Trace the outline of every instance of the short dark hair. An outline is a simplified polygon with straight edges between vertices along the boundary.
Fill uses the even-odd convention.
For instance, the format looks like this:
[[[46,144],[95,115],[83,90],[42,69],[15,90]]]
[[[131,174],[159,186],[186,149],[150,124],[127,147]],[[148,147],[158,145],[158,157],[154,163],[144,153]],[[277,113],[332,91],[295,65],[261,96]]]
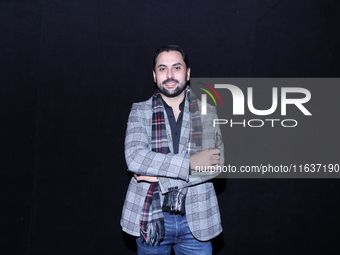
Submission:
[[[185,61],[186,67],[187,68],[189,68],[189,62],[187,54],[184,51],[184,50],[177,45],[167,45],[162,47],[161,47],[158,49],[157,49],[153,59],[153,67],[155,70],[155,67],[158,55],[162,52],[164,52],[177,51],[181,53],[184,63]]]

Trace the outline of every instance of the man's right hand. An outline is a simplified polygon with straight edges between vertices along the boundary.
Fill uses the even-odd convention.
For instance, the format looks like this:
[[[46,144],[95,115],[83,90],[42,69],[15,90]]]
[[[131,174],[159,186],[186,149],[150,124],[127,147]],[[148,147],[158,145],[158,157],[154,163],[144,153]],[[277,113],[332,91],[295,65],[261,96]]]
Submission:
[[[190,161],[191,169],[196,169],[196,167],[207,167],[218,164],[219,165],[224,163],[222,158],[220,156],[220,150],[218,149],[208,149],[203,151],[202,151],[190,157]]]

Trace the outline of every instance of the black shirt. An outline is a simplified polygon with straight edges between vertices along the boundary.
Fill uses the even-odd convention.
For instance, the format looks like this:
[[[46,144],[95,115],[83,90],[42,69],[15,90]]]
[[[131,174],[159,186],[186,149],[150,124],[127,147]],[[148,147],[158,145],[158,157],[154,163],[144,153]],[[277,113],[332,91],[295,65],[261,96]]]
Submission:
[[[166,111],[170,125],[173,143],[174,154],[177,154],[179,150],[179,146],[181,130],[183,115],[184,106],[185,102],[185,99],[183,100],[179,106],[180,112],[176,122],[172,107],[169,106],[162,98],[164,107]]]

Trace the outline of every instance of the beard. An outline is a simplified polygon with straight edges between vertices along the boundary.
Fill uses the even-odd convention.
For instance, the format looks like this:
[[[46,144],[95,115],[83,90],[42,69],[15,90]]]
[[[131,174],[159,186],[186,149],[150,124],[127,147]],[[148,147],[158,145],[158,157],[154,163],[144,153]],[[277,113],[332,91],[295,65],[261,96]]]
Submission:
[[[179,82],[179,81],[175,79],[170,78],[157,85],[160,91],[164,96],[169,97],[176,97],[179,95],[185,90],[187,81]],[[178,84],[178,86],[173,90],[169,90],[165,88],[164,83],[174,82]]]

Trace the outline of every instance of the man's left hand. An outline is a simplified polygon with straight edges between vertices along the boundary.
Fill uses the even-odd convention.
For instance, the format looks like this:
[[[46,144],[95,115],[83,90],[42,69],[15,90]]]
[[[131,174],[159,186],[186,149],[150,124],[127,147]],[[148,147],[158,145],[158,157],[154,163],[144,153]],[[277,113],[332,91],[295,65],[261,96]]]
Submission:
[[[134,178],[139,182],[140,181],[151,182],[149,183],[154,182],[158,182],[158,178],[155,176],[150,176],[140,175],[134,174]]]

